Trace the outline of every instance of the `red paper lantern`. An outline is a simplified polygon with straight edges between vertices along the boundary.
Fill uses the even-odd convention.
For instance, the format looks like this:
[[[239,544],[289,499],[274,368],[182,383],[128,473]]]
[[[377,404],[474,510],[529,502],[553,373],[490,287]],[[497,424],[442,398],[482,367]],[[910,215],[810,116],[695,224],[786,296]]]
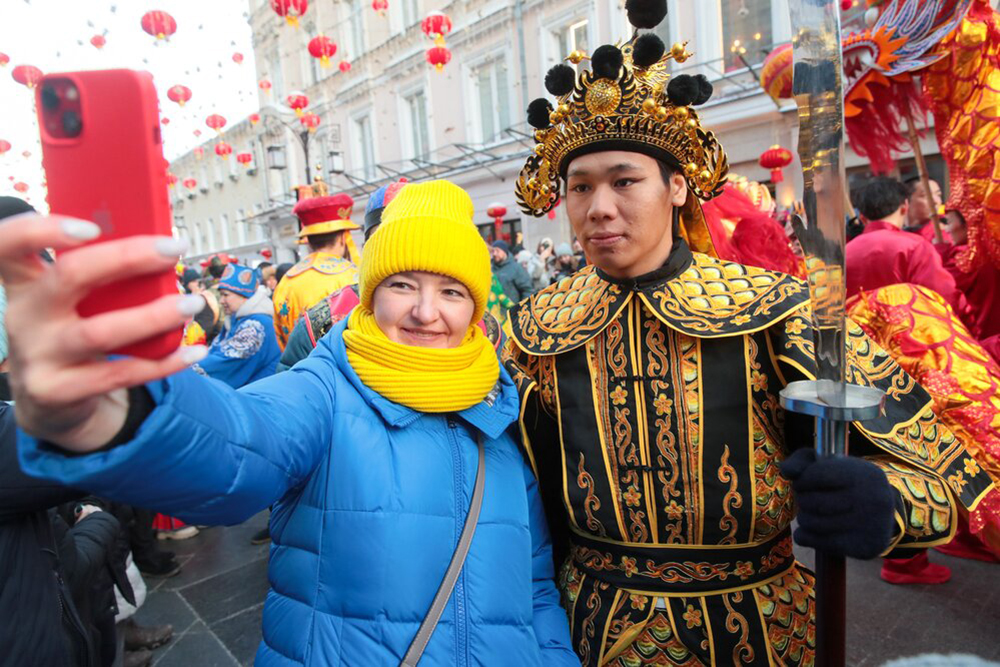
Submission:
[[[312,133],[315,133],[321,122],[321,118],[317,114],[310,112],[303,114],[299,121]]]
[[[204,148],[200,146],[194,148],[192,152],[196,157],[196,158],[200,160],[203,156],[204,152]]]
[[[271,82],[267,79],[262,79],[258,85],[261,91],[262,90],[265,94],[269,94],[272,86]]]
[[[270,5],[273,11],[279,16],[285,18],[288,24],[294,27],[298,26],[300,17],[305,14],[308,8],[308,0],[271,0]]]
[[[242,64],[244,57],[241,53],[237,52],[232,55],[232,60],[237,64]]]
[[[43,75],[42,71],[37,67],[30,65],[18,65],[11,71],[12,77],[15,81],[29,88],[34,88],[41,79]]]
[[[337,45],[330,38],[321,35],[314,38],[308,43],[308,50],[311,56],[320,60],[322,67],[326,68],[330,66],[330,60],[337,51]]]
[[[29,189],[28,184],[19,181],[15,183],[13,187],[16,192],[22,193],[26,193]]]
[[[32,154],[29,150],[25,150],[23,151],[22,152],[22,157],[26,159],[30,158]]]
[[[352,67],[351,63],[345,60],[341,60],[339,64],[339,70],[344,73],[349,72]]]
[[[224,141],[220,141],[215,145],[214,150],[217,156],[228,159],[228,155],[232,154],[233,150],[231,145]]]
[[[103,48],[106,44],[106,40],[104,36],[100,35],[95,35],[90,38],[90,42],[93,46],[99,50]]]
[[[155,10],[144,14],[141,19],[141,26],[144,31],[159,40],[163,40],[167,39],[176,32],[177,26],[175,19],[169,14],[163,11]]]
[[[304,109],[309,105],[309,98],[304,94],[298,91],[294,91],[286,97],[287,105],[295,111],[296,115],[301,118],[304,114]]]
[[[451,59],[451,52],[447,47],[438,45],[427,50],[426,55],[427,62],[435,67],[440,72],[443,68]]]
[[[208,127],[221,133],[222,128],[226,125],[226,119],[222,116],[218,114],[212,114],[206,118],[205,122]]]
[[[421,23],[421,28],[425,35],[434,40],[440,46],[444,37],[451,32],[453,26],[450,17],[439,11],[432,11],[425,17]]]
[[[168,171],[166,175],[167,179],[168,187],[173,188],[176,184],[178,180],[177,176],[171,172]]]
[[[372,0],[372,6],[373,10],[377,12],[380,16],[384,17],[387,10],[389,6],[388,0]]]
[[[180,106],[183,107],[185,103],[191,99],[192,93],[188,87],[179,84],[170,87],[167,91],[167,96],[169,100],[176,103]]]
[[[236,155],[236,161],[248,168],[250,168],[253,160],[253,155],[249,152],[241,152]]]
[[[196,137],[200,137],[202,133],[200,129],[196,129],[194,130],[193,131],[193,135]]]
[[[187,188],[192,190],[197,187],[197,183],[196,179],[190,177],[183,180],[183,185]]]
[[[261,118],[260,114],[256,113],[251,113],[248,118],[252,126],[254,126],[260,122]]]
[[[272,258],[273,254],[270,248],[264,248],[260,250],[261,257],[262,256],[268,260]]]
[[[9,151],[13,147],[8,141],[0,139],[0,155],[2,155]]]
[[[162,119],[161,117],[161,124],[167,126],[165,125],[169,125],[170,121],[171,120],[167,117],[163,117]]]
[[[771,181],[776,184],[784,181],[782,169],[790,164],[794,158],[791,152],[777,145],[774,146],[762,153],[759,159],[759,164],[763,167],[771,170]]]
[[[0,52],[0,67],[5,67],[10,61],[10,59],[8,55],[4,53]]]
[[[494,219],[495,230],[497,235],[499,236],[502,226],[504,217],[507,214],[507,210],[506,206],[500,203],[491,203],[487,209],[487,214]]]
[[[852,8],[854,4],[853,0],[841,0],[840,6],[842,11],[847,12]]]

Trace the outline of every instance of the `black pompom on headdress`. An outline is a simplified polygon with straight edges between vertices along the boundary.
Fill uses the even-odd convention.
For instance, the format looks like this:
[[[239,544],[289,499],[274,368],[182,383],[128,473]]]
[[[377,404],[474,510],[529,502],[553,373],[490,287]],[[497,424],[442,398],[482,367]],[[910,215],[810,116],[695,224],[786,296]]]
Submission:
[[[630,24],[639,29],[652,29],[661,23],[667,13],[667,4],[666,0],[626,0],[625,7]]]
[[[592,70],[599,78],[617,79],[624,61],[622,52],[616,47],[610,44],[601,46],[595,50],[591,58],[592,66]]]
[[[544,82],[546,90],[552,95],[557,97],[565,95],[569,93],[574,89],[576,76],[575,70],[571,67],[565,64],[560,64],[551,68],[546,75]]]
[[[633,61],[638,67],[647,68],[656,63],[661,59],[666,49],[665,45],[661,39],[656,35],[652,33],[646,33],[637,38],[633,45]]]
[[[551,122],[549,117],[553,110],[551,103],[546,98],[539,98],[532,101],[527,108],[527,113],[528,123],[536,129],[546,129],[550,127]]]
[[[698,85],[698,93],[693,103],[695,105],[701,105],[707,102],[711,97],[714,91],[713,85],[704,74],[699,74],[694,77]]]
[[[672,77],[667,86],[667,95],[671,103],[675,106],[682,106],[701,105],[709,100],[714,90],[712,85],[704,74],[694,76],[683,74]]]

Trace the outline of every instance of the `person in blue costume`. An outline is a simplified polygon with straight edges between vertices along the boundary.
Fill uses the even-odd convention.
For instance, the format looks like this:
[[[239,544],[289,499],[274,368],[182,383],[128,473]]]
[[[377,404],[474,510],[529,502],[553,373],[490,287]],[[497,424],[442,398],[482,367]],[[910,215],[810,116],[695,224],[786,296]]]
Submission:
[[[274,331],[273,320],[273,308],[266,290],[260,288],[258,272],[245,266],[230,263],[225,269],[218,285],[223,308],[230,319],[229,323],[213,341],[206,358],[194,366],[195,370],[237,388],[274,374],[281,354]]]
[[[25,248],[72,248],[99,236],[96,224],[56,217],[22,219],[0,227],[0,270],[9,291],[8,331],[19,352],[11,367],[19,425],[19,462],[28,473],[170,513],[192,523],[238,523],[273,503],[269,580],[257,666],[398,665],[418,630],[455,552],[473,496],[481,442],[485,452],[485,494],[470,551],[420,665],[578,666],[569,642],[568,624],[554,585],[551,549],[535,478],[510,434],[520,407],[515,387],[479,326],[491,282],[489,252],[473,224],[472,199],[458,187],[442,181],[406,187],[385,212],[384,223],[368,243],[361,266],[361,303],[307,358],[288,371],[236,390],[183,369],[205,353],[189,346],[159,361],[131,358],[105,360],[105,352],[177,326],[203,306],[190,296],[167,296],[145,305],[81,319],[62,281],[72,280],[74,296],[103,281],[171,268],[184,245],[170,239],[133,238],[92,244],[62,255],[54,268],[35,262]],[[159,473],[152,479],[134,472],[154,467]]]

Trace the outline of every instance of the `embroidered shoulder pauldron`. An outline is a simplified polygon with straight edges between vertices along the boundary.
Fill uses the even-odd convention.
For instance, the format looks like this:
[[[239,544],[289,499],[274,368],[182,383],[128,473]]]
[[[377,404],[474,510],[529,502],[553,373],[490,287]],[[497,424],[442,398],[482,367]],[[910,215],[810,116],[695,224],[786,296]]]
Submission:
[[[599,333],[615,319],[632,298],[639,298],[667,326],[693,337],[710,338],[745,334],[765,328],[808,304],[808,289],[805,282],[784,274],[723,261],[695,252],[691,265],[678,276],[658,283],[631,287],[616,284],[602,278],[593,267],[589,266],[541,291],[512,310],[509,322],[512,335],[519,347],[531,354],[554,355],[580,347]]]

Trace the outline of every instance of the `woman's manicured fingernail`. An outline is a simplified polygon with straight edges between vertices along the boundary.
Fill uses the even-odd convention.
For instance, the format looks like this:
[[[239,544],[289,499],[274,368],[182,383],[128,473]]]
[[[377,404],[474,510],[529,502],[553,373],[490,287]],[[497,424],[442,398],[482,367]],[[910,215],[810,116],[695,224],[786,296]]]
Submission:
[[[64,234],[74,239],[82,241],[88,241],[94,239],[101,235],[101,230],[99,226],[92,222],[73,218],[68,218],[61,221],[60,225]]]
[[[170,237],[160,237],[155,242],[155,248],[158,253],[166,257],[176,257],[181,255],[188,250],[188,242],[183,239],[177,239]]]
[[[208,348],[201,345],[196,345],[194,346],[188,346],[180,348],[179,353],[181,360],[186,364],[192,364],[202,360],[208,355]]]
[[[199,295],[187,295],[180,298],[177,303],[177,308],[180,313],[185,316],[192,316],[200,312],[205,306],[205,301],[203,297]]]

